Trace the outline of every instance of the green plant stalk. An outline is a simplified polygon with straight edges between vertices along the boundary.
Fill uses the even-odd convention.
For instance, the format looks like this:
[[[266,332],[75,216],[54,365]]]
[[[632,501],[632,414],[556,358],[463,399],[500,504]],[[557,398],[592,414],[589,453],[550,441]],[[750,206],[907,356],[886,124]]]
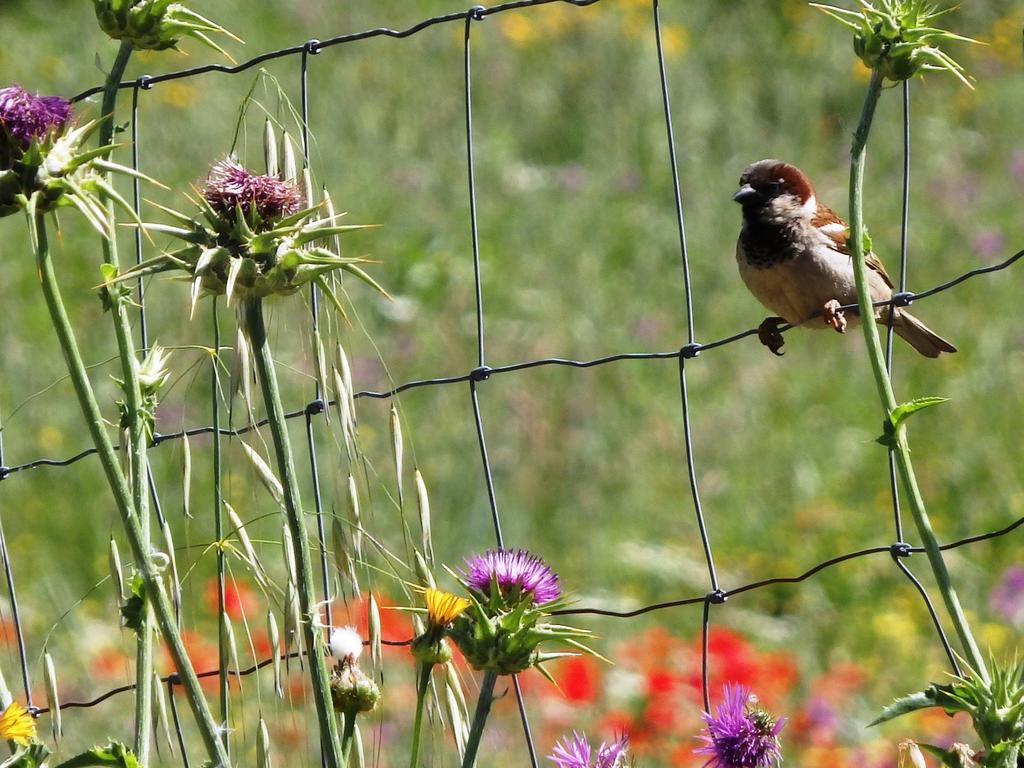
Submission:
[[[343,716],[344,723],[341,741],[341,765],[345,768],[348,766],[355,735],[355,726],[357,714],[351,711]]]
[[[133,504],[147,550],[151,539],[147,489],[148,472],[147,445],[144,420],[141,416],[142,398],[138,372],[139,364],[135,350],[127,302],[118,294],[110,294],[112,316],[124,383],[125,407],[128,424],[128,450]],[[136,660],[135,715],[134,751],[142,765],[148,765],[153,727],[152,679],[153,675],[153,629],[148,605],[144,612],[137,637]],[[122,40],[112,67],[105,81],[101,110],[104,120],[98,131],[98,146],[108,146],[113,140],[118,87],[133,51],[131,43]],[[106,200],[107,218],[111,236],[101,240],[103,262],[118,266],[116,219],[113,201]]]
[[[481,683],[481,688],[469,734],[462,763],[462,768],[473,768],[482,734],[493,702],[493,695],[498,673],[492,670],[486,670]]]
[[[337,721],[333,708],[328,672],[325,661],[325,646],[323,634],[314,626],[313,619],[317,611],[309,540],[301,503],[290,442],[274,364],[267,339],[262,299],[245,300],[242,322],[254,353],[257,373],[266,410],[283,490],[283,499],[295,557],[302,628],[306,646],[309,650],[309,667],[315,705],[320,726],[322,746],[327,768],[340,768],[343,753],[339,741]]]
[[[987,684],[989,676],[981,653],[973,636],[959,601],[930,522],[911,461],[905,421],[896,428],[893,450],[900,479],[909,500],[912,514],[940,592],[970,666]],[[864,250],[863,187],[866,146],[875,109],[881,93],[883,75],[875,68],[870,81],[852,147],[849,197],[850,225],[849,247],[855,276],[860,318],[873,318],[874,310],[869,292]],[[861,322],[872,369],[881,402],[888,416],[897,406],[876,322]]]
[[[417,685],[417,700],[414,720],[410,760],[410,768],[416,768],[418,760],[421,736],[422,721],[425,705],[426,694],[429,686],[433,664],[421,662]]]
[[[67,365],[68,371],[106,478],[125,527],[130,546],[145,587],[147,601],[152,604],[158,626],[166,643],[210,758],[216,768],[228,768],[228,759],[218,736],[218,727],[203,696],[198,680],[177,628],[172,608],[161,579],[152,562],[149,549],[140,524],[134,513],[133,499],[115,453],[77,345],[73,329],[66,313],[49,252],[44,215],[40,213],[28,222],[32,232],[38,272],[45,301]]]
[[[214,354],[211,361],[211,403],[213,436],[213,494],[215,533],[218,542],[223,541],[224,535],[223,517],[222,471],[223,459],[220,435],[221,422],[220,413],[218,368],[220,361],[220,331],[217,301],[216,296],[211,303],[211,317],[214,333]],[[224,620],[218,622],[219,667],[220,673],[218,681],[220,710],[222,722],[227,723],[229,719],[229,683],[228,679],[229,659],[228,641]],[[218,615],[223,617],[226,611],[225,602],[225,584],[224,580],[225,564],[224,547],[217,547],[216,562],[218,578]],[[226,728],[223,737],[225,749],[229,751],[229,735]]]

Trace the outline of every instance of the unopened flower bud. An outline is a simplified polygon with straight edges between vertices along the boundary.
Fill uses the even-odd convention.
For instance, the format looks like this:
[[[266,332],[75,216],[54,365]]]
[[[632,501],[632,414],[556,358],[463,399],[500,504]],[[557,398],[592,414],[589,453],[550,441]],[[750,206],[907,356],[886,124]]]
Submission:
[[[330,681],[331,695],[335,710],[348,716],[371,711],[377,706],[381,697],[380,689],[354,662],[348,663],[343,662],[332,670]]]
[[[443,664],[452,659],[452,651],[448,644],[443,637],[435,639],[432,632],[428,631],[414,639],[410,648],[412,655],[420,662],[426,664]]]

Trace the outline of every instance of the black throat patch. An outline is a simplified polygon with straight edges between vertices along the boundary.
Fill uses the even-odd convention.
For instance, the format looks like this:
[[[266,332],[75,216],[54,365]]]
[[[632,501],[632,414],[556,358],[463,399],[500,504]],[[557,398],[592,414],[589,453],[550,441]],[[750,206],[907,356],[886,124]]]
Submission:
[[[752,216],[748,218],[745,212],[744,217],[745,221],[741,234],[743,253],[747,263],[756,268],[768,268],[792,259],[797,255],[794,245],[796,240],[794,229],[790,226],[766,223]]]

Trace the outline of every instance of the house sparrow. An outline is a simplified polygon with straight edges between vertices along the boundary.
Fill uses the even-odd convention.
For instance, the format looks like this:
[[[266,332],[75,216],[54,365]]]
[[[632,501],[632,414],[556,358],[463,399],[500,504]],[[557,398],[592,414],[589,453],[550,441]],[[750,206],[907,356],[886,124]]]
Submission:
[[[817,200],[812,184],[805,174],[793,165],[775,159],[765,159],[748,166],[740,177],[740,188],[732,198],[742,206],[743,221],[736,252],[740,275],[750,291],[762,304],[779,316],[767,318],[758,329],[759,340],[778,355],[784,343],[779,328],[784,322],[794,326],[801,325],[820,315],[825,323],[808,327],[831,327],[843,333],[849,323],[840,307],[857,303],[853,266],[846,244],[848,225],[830,209]],[[904,309],[894,308],[893,329],[922,355],[933,358],[944,352],[956,352],[956,348]],[[893,284],[880,261],[872,252],[865,256],[872,302],[887,301],[893,294]],[[876,321],[887,325],[890,307],[878,307],[875,312]],[[856,312],[851,312],[850,322],[856,322]]]

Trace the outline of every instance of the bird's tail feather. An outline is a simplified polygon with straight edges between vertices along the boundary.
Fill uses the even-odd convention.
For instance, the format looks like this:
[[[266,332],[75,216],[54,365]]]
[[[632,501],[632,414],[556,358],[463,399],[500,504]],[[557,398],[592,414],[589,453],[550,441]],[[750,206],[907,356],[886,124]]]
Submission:
[[[934,332],[913,315],[905,311],[898,310],[893,325],[895,332],[914,347],[921,355],[931,358],[938,357],[941,352],[952,353],[958,349],[948,341]],[[888,321],[884,317],[879,321],[884,324]]]

